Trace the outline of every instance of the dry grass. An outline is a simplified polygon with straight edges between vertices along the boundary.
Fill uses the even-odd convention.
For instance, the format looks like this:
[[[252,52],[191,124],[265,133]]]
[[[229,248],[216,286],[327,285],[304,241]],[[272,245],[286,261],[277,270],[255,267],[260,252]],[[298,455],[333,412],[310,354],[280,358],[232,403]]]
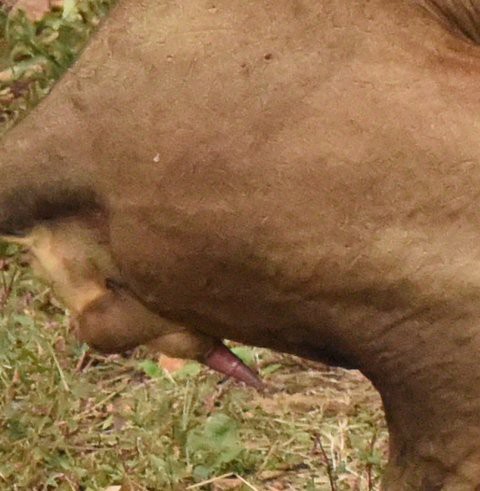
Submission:
[[[359,373],[330,368],[266,350],[237,347],[238,354],[259,370],[268,387],[263,395],[239,386],[193,363],[172,375],[165,373],[155,360],[145,360],[141,350],[128,357],[101,357],[76,344],[69,331],[69,319],[51,297],[49,290],[33,281],[28,270],[19,268],[12,259],[3,262],[1,277],[2,316],[0,324],[0,489],[29,489],[99,490],[130,483],[125,489],[174,490],[195,489],[220,491],[229,489],[288,490],[378,490],[380,468],[385,456],[387,437],[378,395]]]

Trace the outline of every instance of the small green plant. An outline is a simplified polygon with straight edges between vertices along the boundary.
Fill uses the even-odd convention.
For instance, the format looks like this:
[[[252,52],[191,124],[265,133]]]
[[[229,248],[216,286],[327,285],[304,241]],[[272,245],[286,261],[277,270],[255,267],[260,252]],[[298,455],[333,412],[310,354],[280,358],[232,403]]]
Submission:
[[[228,468],[226,466],[239,459],[244,448],[239,437],[239,425],[234,419],[223,413],[213,413],[205,422],[189,432],[186,441],[186,448],[193,466],[193,478],[198,481],[205,480],[216,474],[220,474]]]
[[[320,367],[307,369],[296,358],[251,348],[248,358],[254,360],[270,390],[264,395],[231,383],[193,362],[185,372],[167,377],[154,359],[146,359],[141,350],[129,357],[97,355],[76,342],[71,332],[69,318],[52,297],[48,288],[35,282],[28,269],[20,265],[15,251],[11,250],[1,269],[0,297],[4,299],[0,307],[0,489],[28,489],[34,491],[48,489],[98,491],[127,482],[136,486],[132,489],[157,490],[215,489],[209,485],[225,475],[239,476],[257,489],[265,490],[278,488],[330,490],[331,478],[337,491],[378,489],[381,464],[385,456],[386,440],[379,400],[371,386],[357,374]],[[323,452],[318,444],[320,434]]]

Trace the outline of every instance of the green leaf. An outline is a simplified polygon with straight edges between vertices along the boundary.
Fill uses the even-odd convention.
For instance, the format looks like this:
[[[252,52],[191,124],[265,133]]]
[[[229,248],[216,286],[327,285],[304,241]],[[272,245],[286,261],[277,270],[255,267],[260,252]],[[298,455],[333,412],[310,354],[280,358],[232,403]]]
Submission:
[[[113,417],[114,416],[110,415],[102,422],[101,427],[102,430],[106,430],[110,429],[113,425]]]
[[[268,375],[272,374],[282,368],[282,365],[277,363],[275,363],[270,365],[269,365],[264,368],[263,367],[262,374],[264,375]]]
[[[11,438],[14,440],[18,440],[23,438],[27,436],[27,429],[24,424],[23,422],[18,419],[14,418],[7,420],[7,427],[10,433]]]
[[[223,465],[231,462],[239,456],[243,449],[239,440],[238,429],[238,423],[227,415],[222,413],[216,413],[209,417],[203,427],[198,427],[188,433],[186,445],[189,453],[192,457],[192,460],[202,464],[216,471],[221,469]]]
[[[152,378],[159,378],[163,376],[163,369],[155,362],[151,360],[145,360],[141,362],[140,362],[138,366],[146,375]]]
[[[246,346],[239,346],[231,349],[232,352],[237,356],[246,364],[250,366],[254,365],[255,363],[255,354],[254,349]]]
[[[185,364],[181,369],[177,371],[173,374],[175,378],[175,379],[179,379],[195,377],[196,376],[201,372],[202,368],[200,364],[195,362]]]
[[[203,465],[199,465],[194,467],[192,475],[193,479],[197,482],[201,482],[206,480],[209,479],[213,472],[213,469],[211,469]]]

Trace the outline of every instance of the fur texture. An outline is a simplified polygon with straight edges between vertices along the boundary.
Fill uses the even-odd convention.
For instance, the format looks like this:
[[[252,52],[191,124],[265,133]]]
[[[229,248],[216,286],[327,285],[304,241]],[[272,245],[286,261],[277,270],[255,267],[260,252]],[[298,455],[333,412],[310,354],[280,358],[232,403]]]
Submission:
[[[0,231],[17,230],[37,222],[41,203],[49,204],[49,219],[94,208],[108,222],[108,241],[115,263],[131,291],[153,311],[171,321],[216,337],[225,337],[361,369],[382,393],[391,436],[391,453],[385,481],[385,490],[474,490],[480,481],[480,240],[480,136],[480,52],[476,43],[478,2],[422,2],[399,0],[342,1],[336,0],[186,0],[182,1],[122,0],[76,64],[41,105],[4,138],[0,160]]]

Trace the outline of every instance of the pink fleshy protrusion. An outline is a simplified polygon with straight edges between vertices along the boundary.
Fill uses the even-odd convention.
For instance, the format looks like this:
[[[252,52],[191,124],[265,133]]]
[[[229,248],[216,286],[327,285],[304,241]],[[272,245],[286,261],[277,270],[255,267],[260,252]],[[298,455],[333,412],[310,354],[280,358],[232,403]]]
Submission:
[[[226,347],[222,344],[219,344],[208,353],[202,361],[209,367],[221,373],[233,378],[259,390],[263,388],[264,386],[256,373],[247,366],[234,354]]]

